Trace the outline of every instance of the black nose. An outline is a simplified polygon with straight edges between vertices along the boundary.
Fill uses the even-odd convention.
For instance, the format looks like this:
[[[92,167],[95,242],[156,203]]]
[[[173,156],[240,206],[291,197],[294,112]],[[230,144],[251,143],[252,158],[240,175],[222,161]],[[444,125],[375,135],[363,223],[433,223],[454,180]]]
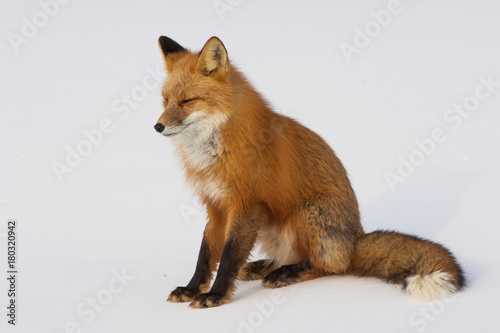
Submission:
[[[154,129],[158,132],[161,133],[164,129],[164,125],[160,123],[158,123],[154,125]]]

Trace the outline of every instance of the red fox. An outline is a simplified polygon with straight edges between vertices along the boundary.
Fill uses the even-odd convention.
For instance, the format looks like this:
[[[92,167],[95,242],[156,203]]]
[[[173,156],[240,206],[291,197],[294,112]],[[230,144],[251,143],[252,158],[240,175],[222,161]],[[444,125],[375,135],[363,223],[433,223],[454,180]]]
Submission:
[[[169,302],[189,302],[192,308],[215,307],[229,302],[234,292],[236,279],[245,280],[261,279],[264,287],[277,288],[333,274],[351,274],[357,276],[372,276],[403,285],[403,290],[417,299],[430,300],[445,297],[463,288],[465,280],[462,270],[452,254],[442,245],[416,237],[395,232],[379,231],[365,234],[361,224],[357,200],[343,165],[329,146],[320,136],[289,117],[273,112],[265,100],[230,62],[225,45],[216,37],[209,38],[200,53],[189,51],[168,37],[160,36],[159,42],[168,75],[162,90],[164,111],[154,127],[157,132],[172,139],[186,172],[187,181],[194,189],[206,208],[208,217],[194,275],[186,287],[177,287],[168,297]],[[259,242],[268,259],[246,262],[255,243]],[[212,286],[211,281],[216,268],[217,274]]]

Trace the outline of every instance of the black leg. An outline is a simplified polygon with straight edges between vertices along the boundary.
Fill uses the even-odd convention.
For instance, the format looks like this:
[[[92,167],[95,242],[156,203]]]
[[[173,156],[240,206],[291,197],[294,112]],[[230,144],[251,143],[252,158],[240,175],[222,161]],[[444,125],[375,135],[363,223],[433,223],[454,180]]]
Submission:
[[[204,235],[201,245],[194,275],[186,287],[177,287],[168,297],[167,301],[172,302],[185,302],[190,301],[206,289],[211,281],[212,276],[212,272],[210,268],[210,252],[208,242]]]
[[[212,287],[208,293],[201,294],[195,297],[190,306],[194,308],[204,308],[218,306],[230,301],[235,287],[235,282],[239,269],[244,265],[253,246],[257,235],[258,224],[262,216],[262,209],[254,209],[239,218],[231,222],[231,226],[228,238],[223,249],[217,276]]]

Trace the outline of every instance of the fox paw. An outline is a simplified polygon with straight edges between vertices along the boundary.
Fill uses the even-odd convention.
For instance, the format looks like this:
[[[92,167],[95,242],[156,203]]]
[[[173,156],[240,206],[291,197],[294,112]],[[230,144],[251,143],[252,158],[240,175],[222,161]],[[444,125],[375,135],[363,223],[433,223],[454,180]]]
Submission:
[[[251,265],[254,263],[249,263],[239,270],[238,274],[237,279],[243,281],[248,281],[262,279],[263,277],[260,268],[255,267],[255,265]]]
[[[193,289],[189,289],[185,287],[178,287],[173,291],[172,291],[168,297],[167,301],[170,302],[187,302],[192,300],[196,296],[200,293],[198,290]]]
[[[269,260],[257,260],[259,261],[249,262],[243,267],[239,270],[237,278],[239,280],[246,281],[257,280],[262,279],[265,275],[271,271],[273,267],[270,265]]]
[[[286,265],[274,270],[267,275],[263,278],[262,285],[267,288],[277,288],[287,286],[296,283],[300,276],[301,270],[297,269],[296,265]]]
[[[230,301],[225,299],[224,295],[215,294],[210,292],[208,293],[204,293],[199,295],[195,297],[191,303],[188,305],[192,308],[207,308],[219,306],[223,304],[227,303]]]

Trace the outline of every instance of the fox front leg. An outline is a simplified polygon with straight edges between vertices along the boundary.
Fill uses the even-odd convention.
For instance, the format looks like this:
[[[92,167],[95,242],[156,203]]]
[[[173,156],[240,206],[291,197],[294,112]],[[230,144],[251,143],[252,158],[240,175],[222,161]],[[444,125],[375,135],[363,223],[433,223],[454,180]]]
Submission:
[[[230,227],[227,239],[224,245],[217,275],[213,285],[209,292],[197,295],[189,305],[193,308],[205,308],[218,306],[229,302],[234,292],[236,279],[240,269],[245,263],[256,240],[258,228],[263,217],[262,209],[255,208],[241,215],[230,222]]]
[[[212,272],[215,271],[221,255],[224,243],[224,229],[220,220],[218,212],[211,207],[207,207],[207,211],[209,220],[205,228],[194,275],[186,287],[177,287],[169,296],[167,301],[172,302],[185,302],[192,301],[195,296],[208,291],[213,276]]]
[[[170,293],[167,301],[172,302],[185,302],[190,301],[202,292],[206,290],[212,278],[212,271],[210,268],[210,254],[208,242],[204,235],[201,245],[195,272],[189,283],[184,287],[178,287]]]

